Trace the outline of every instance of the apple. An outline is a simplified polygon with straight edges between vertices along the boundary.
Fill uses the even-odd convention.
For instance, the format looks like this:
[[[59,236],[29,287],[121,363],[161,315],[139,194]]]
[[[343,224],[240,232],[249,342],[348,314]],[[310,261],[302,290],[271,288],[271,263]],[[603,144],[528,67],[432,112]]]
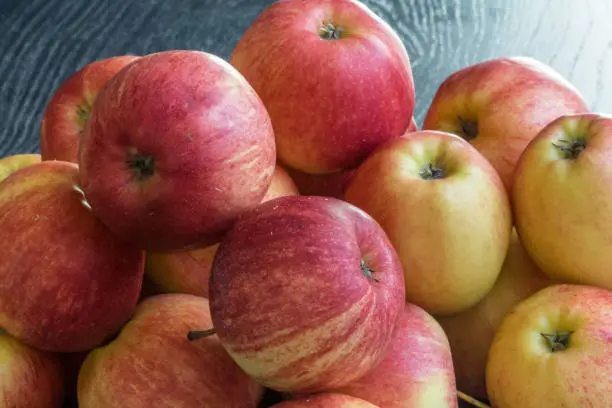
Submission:
[[[42,161],[16,171],[0,184],[0,230],[6,238],[0,246],[0,327],[22,342],[37,349],[58,352],[76,352],[88,350],[104,342],[117,331],[129,318],[136,306],[144,272],[144,253],[113,234],[93,215],[78,183],[78,166],[74,163],[59,161]]]
[[[500,272],[509,244],[512,227],[512,219],[508,196],[498,175],[488,161],[470,144],[456,135],[437,131],[419,131],[388,142],[373,153],[362,163],[346,188],[345,199],[366,212],[378,222],[387,234],[402,262],[405,279],[407,301],[419,305],[429,313],[438,316],[458,313],[475,305],[491,290]]]
[[[364,376],[350,384],[334,391],[358,397],[384,408],[449,408],[458,406],[454,369],[449,342],[442,328],[434,318],[418,306],[406,303],[399,319],[399,325],[394,335],[394,339],[383,361]]]
[[[274,408],[380,408],[360,398],[337,393],[326,392],[294,400],[285,401],[271,406]]]
[[[402,41],[390,26],[362,3],[356,0],[287,0],[276,2],[263,11],[241,37],[232,53],[230,61],[245,77],[258,93],[270,114],[275,131],[278,159],[290,167],[308,174],[321,174],[335,172],[355,167],[376,147],[385,141],[403,134],[410,125],[415,105],[415,94],[411,63]]]
[[[399,259],[383,231],[375,221],[361,210],[339,199],[316,196],[284,196],[267,201],[241,215],[220,244],[213,264],[209,289],[213,326],[222,344],[239,366],[262,385],[280,392],[311,393],[348,384],[366,373],[382,360],[392,340],[405,299],[403,276]]]
[[[517,231],[527,251],[542,271],[552,278],[567,283],[590,284],[612,290],[612,274],[609,267],[612,263],[612,255],[608,243],[612,238],[612,231],[607,227],[612,221],[612,208],[609,203],[612,199],[612,162],[608,159],[612,153],[612,116],[601,114],[564,115],[545,127],[528,146],[517,164],[515,184],[512,194],[513,209]]]
[[[0,399],[2,407],[53,408],[62,408],[64,404],[64,376],[61,364],[57,355],[30,347],[24,344],[6,333],[0,333],[0,359],[2,366],[0,373]]]
[[[612,291],[592,286],[569,284],[556,284],[542,289],[521,302],[505,317],[495,336],[489,352],[486,370],[486,384],[491,403],[495,408],[513,408],[582,407],[603,408],[612,406]]]
[[[212,263],[219,244],[209,246],[189,251],[169,252],[162,252],[158,253],[152,252],[147,253],[145,272],[155,290],[161,293],[187,293],[204,297],[208,297],[208,288]],[[281,166],[276,166],[270,186],[262,201],[286,195],[298,195],[297,187],[286,171]]]
[[[73,162],[77,163],[81,136],[95,100],[102,89],[111,78],[127,65],[140,57],[125,54],[91,62],[69,76],[54,92],[47,104],[44,111],[40,131],[40,151],[43,160],[57,160]]]
[[[0,159],[0,182],[6,179],[9,175],[18,170],[22,168],[41,161],[41,156],[38,154],[15,154],[13,155],[7,156]]]
[[[501,272],[492,289],[478,304],[463,312],[455,315],[437,317],[437,321],[443,328],[451,346],[457,385],[458,389],[480,400],[488,400],[485,379],[485,371],[488,351],[498,328],[506,314],[518,303],[543,288],[553,283],[535,264],[523,248],[515,230],[513,230],[509,248]]]
[[[516,162],[527,145],[545,125],[560,116],[566,114],[588,112],[589,108],[579,91],[565,78],[548,65],[531,57],[517,56],[518,57],[497,58],[479,62],[456,71],[446,78],[437,90],[424,120],[423,129],[445,131],[457,134],[469,142],[490,161],[499,174],[507,190],[510,191]]]
[[[231,65],[215,55],[195,50],[171,50],[142,56],[114,76],[100,93],[94,104],[81,141],[80,168],[82,186],[93,212],[111,231],[143,249],[159,252],[191,249],[216,244],[241,212],[261,202],[270,184],[276,161],[274,134],[268,113],[252,87]]]
[[[239,408],[257,407],[263,393],[263,388],[245,374],[234,362],[223,348],[215,335],[189,342],[185,334],[194,326],[210,326],[211,322],[208,299],[188,294],[162,294],[148,298],[140,303],[131,320],[122,329],[118,337],[108,344],[90,352],[82,365],[78,379],[78,397],[79,407],[89,408],[108,407],[120,408],[169,407],[216,407]]]

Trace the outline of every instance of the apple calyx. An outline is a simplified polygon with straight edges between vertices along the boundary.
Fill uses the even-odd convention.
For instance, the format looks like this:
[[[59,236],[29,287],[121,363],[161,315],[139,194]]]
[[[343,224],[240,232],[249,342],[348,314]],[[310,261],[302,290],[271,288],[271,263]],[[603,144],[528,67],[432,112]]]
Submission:
[[[325,40],[339,40],[344,30],[342,27],[337,27],[331,23],[326,23],[328,24],[323,23],[322,27],[320,28],[319,33],[320,37]]]
[[[547,342],[548,346],[552,352],[562,351],[567,349],[569,346],[569,342],[572,332],[566,331],[562,331],[551,334],[545,333],[540,333]]]
[[[361,263],[361,270],[364,276],[370,280],[372,280],[376,282],[380,282],[381,281],[374,276],[375,271],[370,267],[366,264],[366,263],[362,258]]]
[[[152,176],[155,172],[155,159],[151,156],[145,155],[138,153],[133,153],[128,156],[126,163],[128,167],[134,174],[138,180],[143,181],[147,179]]]
[[[440,167],[435,166],[434,164],[430,163],[429,165],[422,169],[420,173],[419,174],[422,179],[427,181],[431,180],[435,180],[444,178],[444,173],[442,168]]]
[[[194,341],[203,338],[211,336],[215,334],[216,334],[216,329],[212,328],[213,329],[203,330],[195,330],[189,331],[187,335],[187,339],[190,341]]]
[[[564,140],[559,140],[559,145],[553,142],[552,145],[560,150],[564,153],[564,158],[572,160],[576,159],[586,148],[586,141],[583,139],[577,139],[572,141]]]
[[[460,135],[463,139],[469,142],[474,139],[478,136],[478,123],[475,121],[463,119],[460,115],[458,118]]]

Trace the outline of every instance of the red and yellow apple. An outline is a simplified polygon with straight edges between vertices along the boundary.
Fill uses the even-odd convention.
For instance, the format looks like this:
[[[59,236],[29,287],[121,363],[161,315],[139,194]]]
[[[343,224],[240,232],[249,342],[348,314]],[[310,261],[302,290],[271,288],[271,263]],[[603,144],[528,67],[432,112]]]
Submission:
[[[362,399],[342,394],[327,392],[306,397],[299,399],[286,401],[273,405],[272,408],[383,408],[372,404]]]
[[[241,37],[232,54],[230,61],[252,85],[262,99],[271,117],[275,132],[278,157],[280,161],[297,170],[310,174],[324,174],[353,168],[381,143],[404,133],[410,125],[415,105],[415,92],[410,60],[402,41],[390,26],[362,3],[356,0],[288,0],[276,2],[263,11]]]
[[[256,408],[263,394],[263,388],[245,374],[234,362],[223,348],[216,336],[190,341],[186,335],[193,326],[208,327],[211,323],[208,299],[188,294],[162,294],[148,298],[140,303],[131,320],[122,329],[117,338],[108,344],[90,352],[80,370],[78,381],[78,400],[80,408],[147,408],[153,406],[162,407],[203,407]]]
[[[1,182],[14,172],[22,168],[41,161],[41,156],[38,154],[16,154],[7,156],[0,159],[0,182]]]
[[[489,352],[486,370],[486,382],[488,394],[492,405],[497,408],[542,408],[575,407],[607,408],[612,406],[612,291],[592,286],[567,284],[557,284],[542,289],[521,302],[505,317],[495,336]]]
[[[382,360],[393,338],[405,300],[404,284],[400,261],[384,232],[372,218],[357,208],[339,199],[314,196],[285,196],[268,201],[242,214],[220,244],[213,264],[209,292],[214,328],[225,348],[242,369],[264,386],[282,392],[309,393],[346,385],[364,375]]]
[[[436,315],[455,314],[472,307],[490,291],[501,270],[509,243],[512,226],[511,211],[507,194],[499,177],[489,162],[470,144],[456,135],[437,131],[421,131],[408,134],[386,143],[369,156],[360,166],[345,191],[345,199],[363,210],[375,219],[383,228],[401,259],[405,278],[407,300],[420,306],[430,313]]]
[[[61,352],[75,352],[88,350],[102,343],[115,333],[129,318],[136,307],[144,271],[144,253],[112,233],[93,215],[78,183],[78,166],[73,163],[58,161],[42,161],[16,171],[0,184],[0,229],[6,238],[0,246],[0,327],[25,344],[43,350]]]
[[[184,250],[211,245],[219,241],[238,215],[261,201],[270,185],[276,161],[274,135],[270,118],[257,94],[245,79],[231,65],[215,55],[195,50],[175,50],[160,52],[141,57],[114,76],[96,98],[81,141],[80,170],[82,187],[95,215],[112,231],[127,241],[144,249],[157,252]]]
[[[612,229],[608,228],[612,220],[612,161],[612,116],[594,113],[590,114],[566,115],[554,121],[539,133],[526,149],[518,162],[512,199],[516,228],[526,250],[542,271],[554,279],[568,283],[590,284],[612,290],[612,253],[608,244],[612,239]]]
[[[448,316],[438,316],[437,320],[444,330],[451,346],[456,380],[458,389],[467,394],[480,400],[488,400],[485,379],[485,371],[488,351],[498,328],[506,314],[518,303],[536,292],[552,283],[534,263],[523,248],[515,230],[513,232],[507,254],[501,272],[492,289],[480,302],[473,307],[459,314]]]
[[[162,293],[186,293],[200,296],[208,297],[208,291],[211,268],[219,243],[202,248],[189,251],[161,253],[151,252],[147,253],[145,272],[157,292]],[[298,191],[296,185],[286,171],[281,166],[276,166],[270,186],[262,201],[267,201],[274,198],[287,195],[297,195]]]
[[[516,162],[527,145],[543,127],[553,120],[564,114],[580,113],[589,111],[589,107],[578,90],[566,79],[547,64],[530,57],[497,58],[473,64],[453,73],[442,82],[435,95],[424,120],[423,129],[445,131],[457,134],[469,142],[488,159],[499,174],[507,190],[510,191]]]
[[[41,124],[40,145],[40,151],[43,160],[56,160],[78,162],[78,155],[81,136],[95,99],[106,84],[112,77],[127,65],[136,60],[139,56],[121,55],[91,62],[72,74],[55,90],[44,111]]]

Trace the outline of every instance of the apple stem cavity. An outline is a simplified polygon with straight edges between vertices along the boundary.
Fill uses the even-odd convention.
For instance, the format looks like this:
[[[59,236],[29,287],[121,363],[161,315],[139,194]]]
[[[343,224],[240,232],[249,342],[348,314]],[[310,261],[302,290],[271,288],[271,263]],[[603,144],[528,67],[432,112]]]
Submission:
[[[324,23],[320,29],[320,37],[325,40],[337,40],[341,39],[344,29],[341,27],[337,27],[331,23]]]
[[[562,331],[564,332],[557,332],[553,334],[541,333],[542,337],[546,340],[548,346],[552,352],[562,351],[568,349],[570,337],[573,332],[568,332]]]
[[[152,176],[155,172],[155,162],[154,158],[150,156],[137,153],[134,153],[129,156],[126,162],[128,167],[135,175],[138,180],[143,181],[147,179]]]
[[[203,338],[211,336],[216,334],[216,329],[212,328],[214,329],[202,330],[197,330],[189,331],[187,335],[187,339],[190,341],[194,341]]]
[[[444,173],[442,168],[438,167],[433,164],[430,163],[428,166],[421,170],[420,175],[422,179],[427,180],[435,180],[444,178]]]
[[[372,280],[376,282],[380,282],[381,281],[374,276],[375,271],[367,265],[365,261],[362,258],[361,263],[361,270],[364,276],[370,280]]]
[[[79,123],[80,132],[82,133],[84,131],[85,125],[88,119],[89,119],[90,113],[91,110],[89,106],[85,105],[78,105],[77,110],[77,115]]]
[[[458,117],[461,135],[463,139],[469,142],[474,139],[478,136],[478,122],[474,121],[467,120],[461,117]]]
[[[563,140],[559,140],[559,145],[553,142],[552,145],[560,150],[564,153],[566,159],[574,160],[585,150],[586,146],[586,141],[583,139],[578,139],[573,141]]]

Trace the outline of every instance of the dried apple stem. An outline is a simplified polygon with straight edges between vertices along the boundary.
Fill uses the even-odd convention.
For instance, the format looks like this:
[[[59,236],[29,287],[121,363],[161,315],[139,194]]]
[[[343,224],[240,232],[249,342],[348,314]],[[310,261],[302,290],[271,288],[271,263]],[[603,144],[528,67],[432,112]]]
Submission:
[[[491,408],[491,407],[460,391],[458,391],[457,394],[460,399],[468,403],[477,408]]]
[[[199,339],[211,336],[215,334],[216,334],[216,330],[213,328],[214,329],[203,330],[199,330],[189,331],[187,338],[189,341],[193,341]]]

